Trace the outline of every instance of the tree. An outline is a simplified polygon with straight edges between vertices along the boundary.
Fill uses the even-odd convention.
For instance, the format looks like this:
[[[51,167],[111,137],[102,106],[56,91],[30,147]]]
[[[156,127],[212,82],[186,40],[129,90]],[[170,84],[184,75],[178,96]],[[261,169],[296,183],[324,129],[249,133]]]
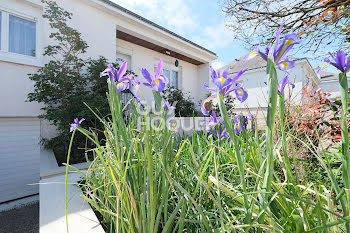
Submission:
[[[54,151],[57,160],[59,164],[65,162],[71,134],[69,124],[73,122],[74,118],[85,119],[83,123],[84,128],[88,128],[93,129],[97,132],[103,128],[102,124],[96,117],[87,107],[87,105],[98,114],[102,117],[107,116],[110,111],[106,95],[107,89],[107,85],[106,78],[100,78],[100,73],[106,68],[108,63],[106,58],[101,57],[96,60],[91,59],[83,60],[80,55],[84,54],[88,47],[87,43],[83,40],[80,33],[67,24],[67,20],[71,19],[72,14],[59,7],[56,2],[52,1],[42,0],[46,5],[43,17],[49,21],[50,26],[53,31],[49,36],[57,43],[54,45],[50,45],[45,48],[44,55],[50,57],[51,60],[43,67],[39,69],[33,74],[29,74],[29,79],[34,82],[34,88],[33,92],[28,94],[28,101],[32,102],[35,101],[43,104],[43,113],[38,117],[46,120],[55,126],[59,135],[51,139],[43,139],[42,141],[45,147]],[[87,143],[86,138],[81,134],[76,134],[72,149],[72,163],[85,161],[86,156],[85,149],[93,146]],[[98,135],[102,138],[104,137],[102,130]],[[119,68],[115,63],[115,67]]]
[[[331,45],[344,49],[344,42],[349,50],[350,45],[350,13],[350,0],[298,0],[294,1],[286,0],[277,1],[271,0],[226,0],[224,4],[223,10],[227,17],[234,22],[228,25],[238,39],[241,39],[250,48],[259,44],[270,44],[274,39],[274,35],[282,23],[284,26],[282,33],[295,32],[303,39],[303,48],[306,52],[311,51],[315,52],[327,45]]]

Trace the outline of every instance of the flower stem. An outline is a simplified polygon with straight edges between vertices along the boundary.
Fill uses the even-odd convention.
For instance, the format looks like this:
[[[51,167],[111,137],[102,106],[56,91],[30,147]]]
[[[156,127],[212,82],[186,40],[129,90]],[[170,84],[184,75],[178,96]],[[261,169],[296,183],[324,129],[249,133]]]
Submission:
[[[245,173],[244,160],[243,162],[242,156],[240,152],[236,136],[232,127],[232,123],[229,117],[228,116],[227,110],[223,100],[223,96],[218,92],[217,95],[218,103],[221,114],[223,118],[225,127],[231,139],[234,143],[236,159],[237,159],[239,173],[243,191],[243,196],[245,211],[246,216],[245,217],[245,224],[249,224],[250,220],[250,216],[249,205],[247,195]]]
[[[278,81],[277,78],[277,74],[274,62],[270,58],[267,61],[267,72],[268,94],[268,104],[267,115],[266,142],[267,164],[266,170],[261,192],[260,207],[262,211],[265,207],[265,205],[268,201],[268,197],[266,193],[270,192],[272,181],[273,172],[274,166],[274,147],[273,136],[275,120],[275,116],[277,105],[277,85]],[[258,223],[264,223],[264,219],[265,215],[263,213],[259,219]]]
[[[284,163],[286,167],[288,182],[293,182],[294,184],[294,181],[290,164],[290,162],[287,151],[287,146],[285,130],[284,112],[285,108],[285,100],[284,93],[281,94],[283,95],[279,95],[279,108],[280,124],[280,128],[282,140],[282,146],[284,158]]]
[[[69,146],[67,157],[66,169],[65,182],[65,203],[66,225],[67,233],[69,232],[68,225],[68,171],[70,159],[72,145],[75,133],[76,130],[74,130],[72,134]]]
[[[345,188],[347,199],[347,210],[348,211],[344,210],[344,215],[349,216],[350,216],[350,168],[349,145],[349,139],[347,123],[348,105],[349,104],[348,100],[349,96],[348,91],[348,85],[347,76],[345,72],[339,74],[340,91],[342,104],[341,121],[342,146],[343,166],[342,165],[343,171],[343,180]],[[347,228],[349,231],[349,224],[347,224]]]
[[[275,115],[277,104],[277,73],[274,64],[272,60],[268,59],[267,65],[267,69],[268,91],[269,91],[268,98],[267,121],[266,137],[267,161],[267,171],[266,171],[263,185],[263,189],[264,189],[268,192],[270,189],[272,181],[274,156],[273,151],[274,144],[273,141],[273,136],[275,119]]]

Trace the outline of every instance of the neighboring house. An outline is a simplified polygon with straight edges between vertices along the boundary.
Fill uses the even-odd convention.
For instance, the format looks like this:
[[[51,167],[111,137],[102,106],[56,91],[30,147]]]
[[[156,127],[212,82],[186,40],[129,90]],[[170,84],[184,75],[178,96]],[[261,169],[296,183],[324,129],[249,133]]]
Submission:
[[[245,62],[244,62],[242,57],[228,64],[221,68],[226,70],[229,74],[229,77],[233,77],[236,73],[245,68],[249,68],[238,81],[243,82],[243,86],[248,93],[248,98],[243,104],[236,100],[234,112],[238,113],[240,112],[245,113],[249,112],[258,117],[260,126],[264,124],[264,117],[266,116],[267,106],[267,86],[263,83],[267,81],[266,70],[266,61],[259,56]],[[289,77],[289,81],[295,84],[295,88],[292,90],[289,85],[285,90],[286,97],[290,100],[291,105],[298,105],[302,103],[302,91],[304,87],[315,87],[319,85],[319,79],[316,73],[306,58],[289,58],[295,61],[295,67],[290,72]],[[277,70],[279,82],[286,76],[286,73],[278,70]]]
[[[319,75],[320,79],[320,83],[319,88],[321,88],[326,92],[331,92],[331,97],[338,97],[340,96],[339,87],[339,78],[338,74],[332,73],[325,71],[324,71]],[[348,76],[348,84],[350,87],[350,79]]]
[[[54,43],[49,39],[50,29],[47,21],[42,18],[43,6],[40,0],[0,0],[0,77],[1,81],[0,102],[0,188],[0,203],[38,193],[38,185],[27,185],[38,183],[40,174],[40,156],[45,156],[45,152],[39,146],[40,138],[50,136],[53,131],[45,122],[38,119],[40,113],[41,104],[26,101],[27,94],[32,91],[33,84],[28,78],[27,73],[33,73],[51,58],[41,56],[45,46]],[[164,61],[164,74],[170,79],[172,84],[182,90],[191,93],[196,102],[203,98],[205,94],[200,87],[209,80],[209,64],[218,57],[212,52],[108,0],[55,0],[59,5],[73,14],[73,18],[69,21],[70,25],[82,33],[83,39],[90,45],[84,57],[97,58],[101,55],[112,61],[128,61],[130,67],[142,80],[141,68],[146,68],[152,72],[160,59]],[[143,88],[143,94],[149,102],[152,96],[150,90]],[[177,59],[179,66],[174,66]]]

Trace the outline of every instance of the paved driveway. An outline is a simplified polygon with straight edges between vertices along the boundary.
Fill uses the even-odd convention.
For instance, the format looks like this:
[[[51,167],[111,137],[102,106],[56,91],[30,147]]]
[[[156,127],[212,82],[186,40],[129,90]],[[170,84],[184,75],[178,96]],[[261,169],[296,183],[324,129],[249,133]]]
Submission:
[[[39,203],[37,202],[32,204],[31,204],[14,209],[2,212],[0,212],[0,233],[39,233]]]

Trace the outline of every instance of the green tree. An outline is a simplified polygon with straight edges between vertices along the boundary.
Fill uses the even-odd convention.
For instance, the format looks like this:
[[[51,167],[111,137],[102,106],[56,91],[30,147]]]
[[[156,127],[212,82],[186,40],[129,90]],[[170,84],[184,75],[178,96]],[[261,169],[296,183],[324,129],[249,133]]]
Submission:
[[[95,116],[86,106],[87,105],[102,117],[106,117],[109,112],[108,102],[106,97],[107,85],[105,77],[100,78],[100,73],[107,67],[107,58],[101,57],[96,60],[91,59],[83,60],[80,56],[85,53],[88,47],[87,43],[83,40],[80,33],[68,25],[67,21],[72,18],[72,14],[58,6],[56,2],[44,0],[45,5],[45,10],[43,17],[48,20],[53,32],[49,36],[57,43],[54,45],[50,45],[45,48],[44,55],[50,57],[51,60],[43,67],[39,69],[33,74],[29,74],[29,79],[34,82],[34,91],[28,94],[28,101],[32,102],[35,101],[43,104],[42,108],[43,112],[39,117],[48,121],[56,127],[58,132],[58,136],[51,139],[43,139],[42,141],[45,147],[49,149],[53,149],[59,164],[65,162],[70,138],[70,128],[69,124],[72,123],[74,118],[85,119],[83,123],[85,128],[91,128],[95,130],[102,139],[103,133],[99,131],[103,126]],[[91,147],[83,135],[78,135],[74,140],[72,160],[73,163],[85,161],[86,157],[92,157],[84,151]]]

